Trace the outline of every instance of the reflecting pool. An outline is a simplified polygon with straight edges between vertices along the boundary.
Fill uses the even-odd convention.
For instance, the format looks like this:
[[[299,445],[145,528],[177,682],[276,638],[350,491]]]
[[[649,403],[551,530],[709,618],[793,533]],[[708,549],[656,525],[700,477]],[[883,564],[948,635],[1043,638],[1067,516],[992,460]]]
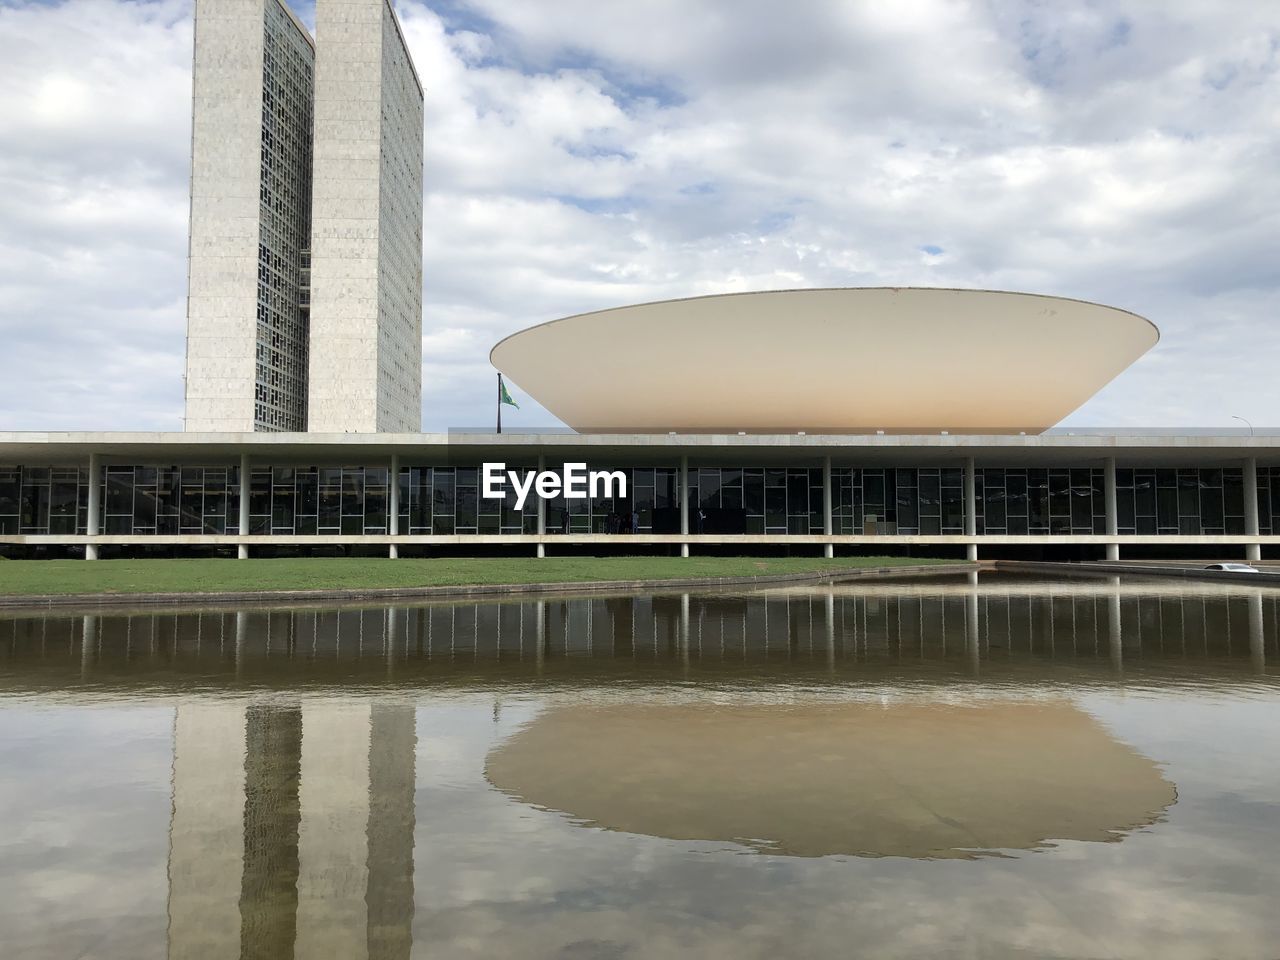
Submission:
[[[47,958],[770,957],[1267,957],[1280,953],[1280,682],[1280,591],[1143,579],[1053,580],[987,575],[807,586],[746,593],[638,594],[368,608],[105,610],[0,616],[0,956]]]

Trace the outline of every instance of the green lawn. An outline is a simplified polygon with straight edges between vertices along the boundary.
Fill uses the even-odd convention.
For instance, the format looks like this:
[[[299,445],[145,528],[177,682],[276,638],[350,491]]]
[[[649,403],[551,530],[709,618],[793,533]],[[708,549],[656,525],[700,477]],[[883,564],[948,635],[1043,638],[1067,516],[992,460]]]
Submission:
[[[0,560],[0,595],[124,593],[204,593],[275,590],[365,588],[668,579],[684,577],[743,577],[893,565],[908,566],[952,561],[890,557],[861,557],[845,559],[721,557],[581,557],[577,558],[508,558],[370,559],[354,558],[226,559],[58,560],[36,561]]]

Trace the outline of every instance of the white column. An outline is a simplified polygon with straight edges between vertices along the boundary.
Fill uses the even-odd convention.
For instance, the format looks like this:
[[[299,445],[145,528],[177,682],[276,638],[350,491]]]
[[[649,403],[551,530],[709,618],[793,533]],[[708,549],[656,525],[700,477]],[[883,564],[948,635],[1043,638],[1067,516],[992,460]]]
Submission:
[[[542,497],[537,495],[537,533],[541,537],[546,535],[546,500]],[[537,558],[546,558],[545,545],[541,540],[537,546],[536,554]],[[545,454],[539,454],[537,468],[540,475],[545,469]]]
[[[90,537],[97,536],[100,530],[101,473],[101,467],[99,455],[90,453],[89,464],[89,480],[86,534]],[[90,560],[98,560],[98,545],[87,542],[85,550],[85,559]]]
[[[242,453],[240,460],[239,475],[239,534],[242,538],[250,533],[250,502],[249,498],[250,486],[250,465],[248,453]],[[247,559],[249,555],[248,545],[242,542],[238,547],[238,559]]]
[[[824,457],[823,470],[823,499],[824,521],[824,534],[829,537],[833,534],[833,505],[832,472],[831,457]],[[834,545],[829,542],[824,545],[824,557],[833,559],[834,553]]]
[[[834,671],[835,663],[835,615],[834,594],[832,590],[827,590],[824,599],[828,671]]]
[[[1106,533],[1110,537],[1118,537],[1118,514],[1116,484],[1116,464],[1114,456],[1105,459],[1104,470],[1104,488],[1105,522]],[[1106,543],[1106,559],[1111,562],[1120,560],[1119,544],[1116,540]]]
[[[398,455],[393,454],[391,458],[388,493],[389,512],[388,519],[388,533],[392,536],[397,536],[399,532],[399,520],[400,504],[399,487],[400,459]],[[398,544],[390,543],[388,554],[390,559],[398,559]]]
[[[964,529],[967,537],[976,537],[976,489],[975,462],[973,456],[965,459],[964,470]],[[966,547],[967,560],[974,561],[978,560],[978,548],[976,542],[969,542]]]
[[[1257,468],[1256,458],[1250,457],[1244,461],[1243,469],[1244,489],[1244,503],[1246,535],[1256,538],[1259,534],[1259,522]],[[1246,546],[1246,560],[1250,562],[1260,561],[1261,557],[1260,543],[1251,543]]]
[[[682,455],[680,469],[680,531],[683,536],[687,537],[689,533],[688,488],[688,457]],[[681,557],[689,557],[689,545],[684,541],[681,545]]]

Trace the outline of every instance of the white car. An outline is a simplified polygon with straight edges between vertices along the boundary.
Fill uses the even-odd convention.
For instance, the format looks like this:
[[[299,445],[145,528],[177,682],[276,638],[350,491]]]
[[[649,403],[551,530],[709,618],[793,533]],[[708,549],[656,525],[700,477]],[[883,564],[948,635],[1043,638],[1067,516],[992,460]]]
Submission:
[[[1243,573],[1256,573],[1260,572],[1257,568],[1247,563],[1224,562],[1207,565],[1204,569],[1214,571],[1236,572]]]

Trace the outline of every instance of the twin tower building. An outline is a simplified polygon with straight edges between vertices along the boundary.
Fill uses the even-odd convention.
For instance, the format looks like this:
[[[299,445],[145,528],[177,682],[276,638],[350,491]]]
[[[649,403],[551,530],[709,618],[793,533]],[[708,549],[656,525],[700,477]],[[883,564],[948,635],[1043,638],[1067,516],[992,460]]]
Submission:
[[[390,0],[315,0],[315,38],[280,0],[196,0],[185,420],[186,431],[411,432],[420,431],[423,177],[423,91]]]

